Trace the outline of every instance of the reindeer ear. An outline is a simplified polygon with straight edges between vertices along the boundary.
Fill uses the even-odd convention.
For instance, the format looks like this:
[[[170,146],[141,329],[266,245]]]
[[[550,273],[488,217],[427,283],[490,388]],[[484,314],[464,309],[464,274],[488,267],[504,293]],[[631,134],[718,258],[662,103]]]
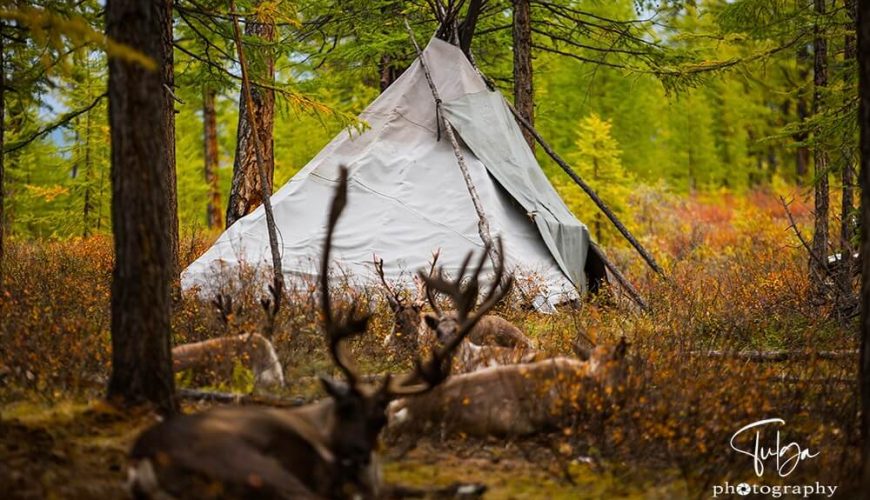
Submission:
[[[320,377],[321,384],[328,395],[335,399],[342,398],[348,394],[348,386],[345,384],[326,377]]]
[[[627,350],[630,345],[626,340],[625,336],[621,337],[619,342],[616,346],[614,350],[612,358],[615,360],[621,360],[626,356]]]
[[[577,341],[573,341],[571,345],[573,351],[578,358],[582,361],[588,361],[591,355],[591,349],[581,346]]]
[[[426,324],[429,328],[436,331],[439,323],[439,318],[433,314],[429,313],[424,316],[424,320]]]

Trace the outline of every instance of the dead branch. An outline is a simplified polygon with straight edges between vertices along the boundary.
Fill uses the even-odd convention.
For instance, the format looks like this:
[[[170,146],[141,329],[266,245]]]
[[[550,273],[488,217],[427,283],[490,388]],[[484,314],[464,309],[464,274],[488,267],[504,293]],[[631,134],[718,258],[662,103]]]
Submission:
[[[704,356],[714,358],[733,359],[744,360],[754,362],[780,362],[798,360],[814,359],[831,360],[853,360],[858,354],[858,350],[824,351],[782,350],[775,350],[773,351],[695,351],[689,352],[690,355],[697,356]]]

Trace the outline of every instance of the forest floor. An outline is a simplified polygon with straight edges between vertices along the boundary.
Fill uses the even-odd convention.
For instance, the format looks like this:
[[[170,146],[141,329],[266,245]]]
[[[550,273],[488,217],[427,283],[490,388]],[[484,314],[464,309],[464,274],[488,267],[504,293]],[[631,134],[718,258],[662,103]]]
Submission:
[[[789,227],[788,219],[774,192],[757,192],[680,197],[653,192],[638,192],[632,202],[632,227],[670,275],[667,282],[657,279],[611,234],[601,239],[610,256],[631,278],[650,303],[651,312],[642,314],[618,293],[608,294],[548,316],[516,307],[517,295],[499,308],[498,313],[517,324],[551,355],[570,354],[572,342],[580,340],[607,344],[625,336],[630,342],[627,378],[613,404],[589,398],[555,431],[526,439],[474,441],[461,435],[415,437],[384,447],[386,481],[422,486],[468,481],[487,484],[490,498],[709,498],[713,484],[754,479],[751,460],[729,450],[729,437],[744,424],[776,416],[788,421],[783,436],[821,453],[784,479],[764,476],[769,484],[813,483],[819,479],[849,489],[857,467],[857,359],[825,360],[811,355],[818,350],[856,350],[855,323],[837,308],[836,286],[823,298],[810,293],[806,254]],[[33,242],[12,240],[8,252],[0,304],[0,494],[5,498],[120,498],[125,474],[125,456],[136,434],[155,421],[153,415],[122,415],[98,400],[110,369],[109,296],[112,263],[110,238],[98,236],[85,239]],[[293,289],[276,322],[274,340],[289,386],[281,397],[321,398],[314,376],[336,372],[323,346],[311,286]],[[209,301],[185,293],[176,306],[172,324],[175,344],[264,328],[259,285],[252,281],[233,295],[238,308],[229,324],[224,324]],[[409,360],[384,353],[382,343],[392,324],[391,312],[375,292],[368,294],[376,311],[368,335],[352,343],[350,353],[367,374],[407,369]],[[710,351],[785,350],[806,354],[799,359],[769,364],[704,355]],[[250,373],[239,372],[229,380],[206,382],[211,390],[249,392]],[[199,236],[186,239],[182,258],[189,262],[207,248],[212,238]],[[811,223],[808,205],[798,199],[790,209],[803,229]],[[185,374],[176,378],[181,387],[195,382]],[[187,402],[185,412],[203,408]]]
[[[156,420],[153,414],[121,414],[101,401],[86,403],[61,402],[50,405],[10,404],[0,410],[0,489],[8,499],[66,499],[89,498],[111,499],[125,497],[126,454],[136,436]],[[385,482],[423,488],[445,486],[458,482],[486,484],[486,498],[672,498],[685,496],[685,487],[677,481],[669,484],[643,484],[635,471],[630,478],[604,471],[594,463],[554,461],[551,451],[540,443],[525,441],[505,443],[493,440],[488,443],[460,441],[442,443],[424,440],[412,450],[399,454],[387,452],[383,466]],[[207,406],[199,404],[185,406],[185,412],[200,410]]]

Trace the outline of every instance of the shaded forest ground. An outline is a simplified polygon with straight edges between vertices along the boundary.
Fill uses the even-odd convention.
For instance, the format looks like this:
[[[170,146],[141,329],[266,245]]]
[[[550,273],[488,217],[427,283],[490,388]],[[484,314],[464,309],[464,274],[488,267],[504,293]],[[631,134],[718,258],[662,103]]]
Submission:
[[[547,434],[528,439],[474,441],[461,436],[390,436],[386,450],[386,478],[420,485],[473,479],[490,485],[493,498],[578,497],[708,497],[713,484],[753,479],[751,460],[728,449],[730,435],[747,423],[776,416],[786,420],[782,438],[821,451],[819,456],[801,464],[783,484],[826,482],[846,489],[857,468],[857,359],[824,360],[813,357],[781,363],[755,363],[692,354],[707,350],[856,350],[855,326],[840,318],[829,304],[810,300],[806,255],[792,232],[777,195],[763,191],[676,198],[648,190],[633,196],[631,210],[637,232],[669,272],[671,284],[654,279],[628,249],[609,248],[610,255],[634,279],[653,311],[641,316],[620,296],[604,296],[550,316],[504,304],[498,312],[519,325],[550,354],[569,354],[572,341],[612,342],[624,335],[631,341],[628,379],[617,395],[583,394],[583,408]],[[51,242],[12,242],[0,302],[0,489],[17,497],[117,497],[124,474],[124,453],[138,430],[154,420],[150,415],[120,415],[98,403],[110,367],[109,292],[112,265],[111,242],[106,236]],[[319,398],[315,375],[333,372],[318,330],[312,287],[298,286],[278,316],[274,340],[289,383],[285,396]],[[265,328],[258,283],[247,279],[244,288],[233,295],[238,309],[225,325],[209,302],[188,294],[181,297],[172,321],[176,343]],[[381,345],[391,325],[391,315],[374,290],[368,292],[377,312],[367,336],[354,343],[353,354],[366,372],[397,371],[407,366],[407,359],[386,355]],[[212,389],[250,391],[251,375],[238,369],[230,382],[206,381]],[[180,252],[189,261],[208,247],[211,237],[189,236]],[[804,227],[810,224],[809,207],[798,198],[790,208]],[[180,375],[180,386],[192,383],[191,376]],[[776,484],[775,476],[764,476],[766,484]]]

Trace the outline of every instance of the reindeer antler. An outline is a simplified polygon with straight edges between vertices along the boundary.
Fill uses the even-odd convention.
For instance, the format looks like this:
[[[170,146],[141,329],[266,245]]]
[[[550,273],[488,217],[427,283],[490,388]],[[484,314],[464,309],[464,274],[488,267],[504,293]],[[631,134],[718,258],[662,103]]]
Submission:
[[[385,277],[383,267],[383,259],[373,255],[373,261],[376,272],[380,278],[381,282],[387,293],[387,297],[388,301],[394,302],[394,308],[402,307],[403,299],[400,293],[398,293],[390,286]]]
[[[437,303],[437,300],[431,286],[430,287],[421,273],[416,278],[419,284],[418,293],[418,301],[422,303],[422,296],[425,295],[425,297],[436,314],[441,314],[441,310]],[[428,274],[428,278],[433,277],[436,267],[437,261],[440,255],[440,248],[432,253],[433,258],[430,264],[430,268]]]
[[[403,396],[419,394],[427,392],[444,381],[449,374],[451,360],[454,352],[483,316],[491,310],[509,291],[513,281],[511,276],[505,276],[505,267],[503,257],[499,257],[493,278],[480,305],[475,308],[479,296],[480,284],[479,279],[486,259],[491,249],[488,244],[479,257],[472,273],[468,274],[469,264],[473,256],[473,251],[465,257],[458,276],[452,280],[444,279],[443,268],[439,268],[436,274],[427,277],[422,271],[418,274],[425,282],[428,289],[433,289],[445,294],[449,297],[456,309],[459,323],[457,334],[445,344],[434,349],[429,358],[424,362],[418,358],[415,362],[415,370],[407,377],[389,387],[389,393],[393,396]],[[503,256],[501,239],[497,239],[498,250],[496,255]]]
[[[353,370],[343,358],[341,350],[341,341],[365,332],[371,315],[367,314],[360,315],[357,301],[353,302],[349,310],[336,313],[332,310],[331,300],[329,292],[329,266],[333,235],[336,224],[347,203],[347,182],[348,172],[346,167],[340,166],[338,183],[331,206],[328,221],[320,272],[321,306],[323,313],[324,328],[329,346],[330,353],[335,363],[344,374],[350,387],[355,390],[357,377]]]

